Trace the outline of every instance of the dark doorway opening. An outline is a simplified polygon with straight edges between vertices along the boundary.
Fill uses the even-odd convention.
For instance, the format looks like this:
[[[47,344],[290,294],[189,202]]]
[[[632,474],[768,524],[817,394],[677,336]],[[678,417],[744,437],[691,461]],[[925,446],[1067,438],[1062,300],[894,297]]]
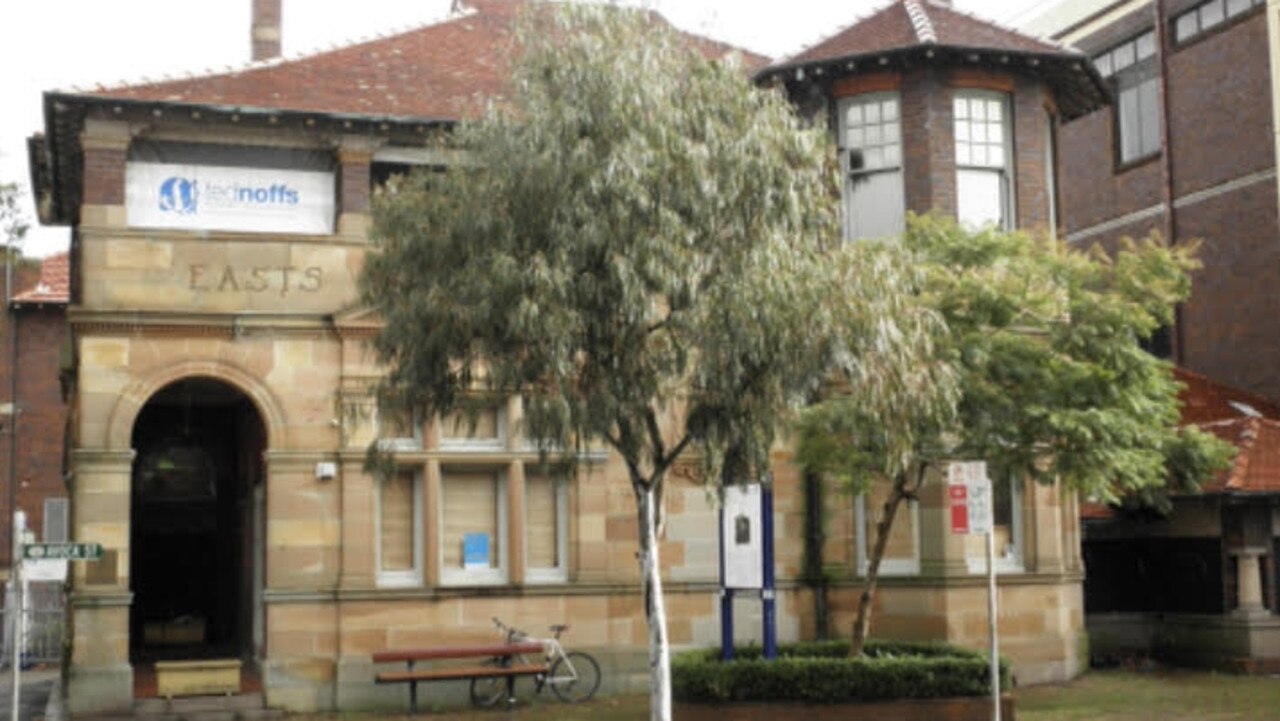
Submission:
[[[245,394],[230,385],[208,378],[189,378],[168,385],[150,399],[135,422],[132,444],[136,454],[132,473],[131,588],[134,594],[130,617],[131,661],[137,663],[168,659],[231,657],[252,661],[254,641],[256,530],[255,500],[264,475],[265,428],[255,406]]]

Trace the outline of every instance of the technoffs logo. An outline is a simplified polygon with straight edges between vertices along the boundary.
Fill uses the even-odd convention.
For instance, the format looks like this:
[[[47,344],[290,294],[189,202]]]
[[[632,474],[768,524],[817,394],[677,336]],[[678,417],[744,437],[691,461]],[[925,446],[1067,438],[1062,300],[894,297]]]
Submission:
[[[273,183],[269,185],[251,184],[235,182],[198,181],[192,178],[173,176],[163,181],[159,188],[159,210],[183,215],[193,215],[199,212],[201,206],[208,209],[241,209],[297,206],[301,197],[298,190],[284,183]]]

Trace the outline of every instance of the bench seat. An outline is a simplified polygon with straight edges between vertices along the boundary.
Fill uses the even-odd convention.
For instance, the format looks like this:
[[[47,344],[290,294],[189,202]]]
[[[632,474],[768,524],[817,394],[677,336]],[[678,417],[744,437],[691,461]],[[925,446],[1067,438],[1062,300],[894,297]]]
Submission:
[[[394,683],[476,678],[481,677],[503,677],[521,675],[547,674],[548,668],[545,664],[528,664],[524,665],[501,666],[493,665],[401,671],[390,671],[378,673],[376,677],[376,683]]]

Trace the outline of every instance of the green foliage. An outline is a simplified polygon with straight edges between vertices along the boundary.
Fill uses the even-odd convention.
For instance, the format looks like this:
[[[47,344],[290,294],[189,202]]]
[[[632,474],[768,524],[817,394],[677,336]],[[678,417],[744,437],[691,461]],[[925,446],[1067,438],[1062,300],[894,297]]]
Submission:
[[[2,183],[0,187],[0,235],[6,245],[18,243],[24,238],[30,226],[20,205],[21,194],[17,185],[13,183]]]
[[[432,412],[448,411],[478,387],[493,393],[523,393],[526,431],[548,450],[571,448],[585,438],[603,438],[626,460],[638,487],[659,487],[662,473],[684,449],[698,448],[706,478],[719,480],[727,456],[736,479],[764,474],[780,421],[815,390],[835,349],[850,338],[896,350],[895,328],[877,314],[893,307],[899,282],[888,265],[860,264],[852,251],[828,255],[838,243],[838,188],[826,132],[803,128],[779,93],[757,90],[735,62],[706,60],[668,28],[644,14],[611,8],[567,6],[531,13],[519,35],[524,53],[507,96],[479,121],[464,124],[446,142],[468,162],[405,179],[374,199],[372,236],[380,251],[370,256],[361,278],[363,297],[386,321],[375,347],[390,369],[389,384]],[[845,330],[833,332],[834,319],[846,316]]]
[[[1173,309],[1190,291],[1189,273],[1197,267],[1192,249],[1167,247],[1154,238],[1124,243],[1114,258],[1095,250],[1083,252],[1022,233],[967,232],[951,221],[928,217],[912,219],[904,237],[889,252],[905,254],[918,272],[915,298],[942,318],[932,342],[936,358],[954,373],[955,409],[910,408],[885,427],[883,410],[857,391],[857,378],[849,378],[855,392],[835,395],[813,407],[801,425],[800,457],[807,466],[843,476],[860,488],[876,475],[895,476],[905,466],[968,458],[986,459],[993,467],[1044,482],[1060,479],[1071,487],[1109,501],[1134,492],[1154,496],[1170,480],[1180,488],[1194,487],[1227,462],[1231,448],[1197,429],[1178,429],[1177,386],[1168,363],[1145,353],[1140,343],[1172,319]]]
[[[849,658],[849,641],[806,642],[779,647],[779,659],[766,662],[756,648],[740,649],[732,662],[720,662],[717,649],[701,650],[681,654],[672,662],[673,694],[678,700],[713,703],[742,701],[828,703],[986,695],[990,693],[988,660],[983,654],[939,643],[869,641],[863,657]],[[1001,659],[1002,689],[1011,687],[1008,660]]]

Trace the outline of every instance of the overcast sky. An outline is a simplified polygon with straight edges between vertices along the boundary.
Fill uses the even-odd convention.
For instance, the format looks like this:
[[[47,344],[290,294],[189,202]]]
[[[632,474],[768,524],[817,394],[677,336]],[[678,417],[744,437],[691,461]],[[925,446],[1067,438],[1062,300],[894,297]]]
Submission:
[[[43,128],[41,93],[47,90],[141,82],[146,78],[239,66],[249,61],[250,0],[219,0],[215,2],[175,2],[171,0],[44,0],[25,2],[6,2],[2,18],[6,29],[0,40],[0,182],[19,182],[26,193],[24,205],[33,219],[24,139]],[[786,56],[844,27],[886,4],[885,0],[654,0],[633,3],[656,8],[678,26],[776,58]],[[445,18],[452,0],[284,0],[283,46],[287,57]],[[1016,23],[1056,0],[954,0],[957,9],[1006,23]],[[23,245],[27,255],[44,256],[66,248],[67,230],[34,228]]]

